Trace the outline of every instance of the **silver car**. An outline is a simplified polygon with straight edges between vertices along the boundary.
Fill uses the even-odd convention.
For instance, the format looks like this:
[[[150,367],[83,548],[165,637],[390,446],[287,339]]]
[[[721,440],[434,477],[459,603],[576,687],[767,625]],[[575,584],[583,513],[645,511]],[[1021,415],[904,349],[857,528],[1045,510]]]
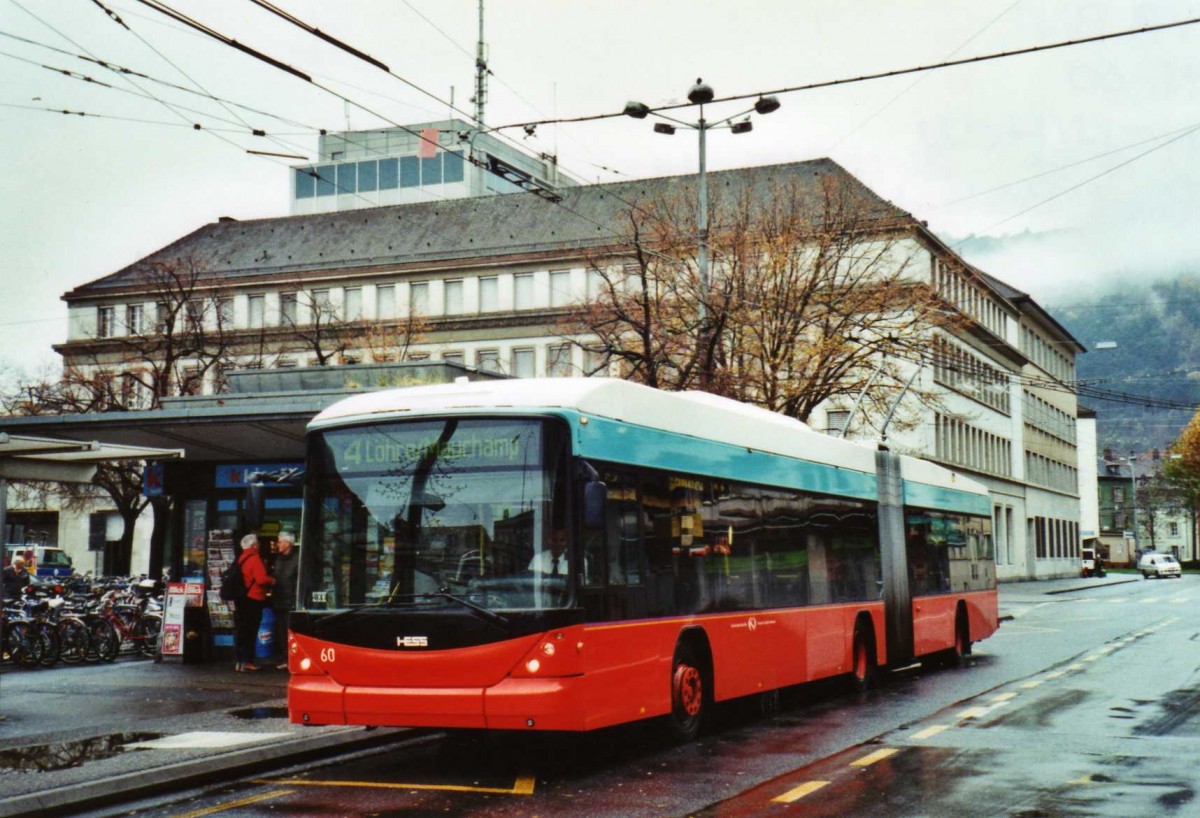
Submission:
[[[1179,578],[1181,574],[1181,567],[1177,559],[1171,554],[1150,552],[1142,555],[1138,563],[1137,567],[1145,579],[1152,577],[1165,578],[1173,577]]]

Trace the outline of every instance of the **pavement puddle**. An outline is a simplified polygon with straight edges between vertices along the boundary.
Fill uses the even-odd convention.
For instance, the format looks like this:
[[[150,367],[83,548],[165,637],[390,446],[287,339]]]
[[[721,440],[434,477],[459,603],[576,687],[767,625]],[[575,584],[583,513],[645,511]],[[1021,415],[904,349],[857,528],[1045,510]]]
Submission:
[[[80,766],[88,762],[110,758],[142,743],[160,738],[162,733],[134,732],[104,735],[87,739],[43,744],[0,751],[0,768],[21,771],[51,771]]]

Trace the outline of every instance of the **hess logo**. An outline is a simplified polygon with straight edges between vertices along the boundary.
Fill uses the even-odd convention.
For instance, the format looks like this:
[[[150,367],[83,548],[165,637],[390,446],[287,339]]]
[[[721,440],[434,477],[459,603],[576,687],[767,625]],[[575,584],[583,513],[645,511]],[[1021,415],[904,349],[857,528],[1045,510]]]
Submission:
[[[398,636],[396,639],[396,646],[408,648],[419,647],[428,647],[428,636]]]

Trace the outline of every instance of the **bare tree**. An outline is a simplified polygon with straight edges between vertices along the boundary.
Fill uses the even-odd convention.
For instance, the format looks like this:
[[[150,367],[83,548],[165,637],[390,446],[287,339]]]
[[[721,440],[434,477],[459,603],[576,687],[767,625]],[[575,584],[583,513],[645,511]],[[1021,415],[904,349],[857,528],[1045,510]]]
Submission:
[[[198,393],[205,377],[218,378],[234,361],[231,302],[222,289],[215,287],[192,258],[148,263],[135,274],[145,302],[126,306],[125,315],[110,313],[103,319],[111,323],[86,345],[86,352],[72,354],[58,378],[44,378],[25,384],[8,403],[10,413],[25,415],[79,414],[160,408],[163,397]],[[125,524],[121,537],[105,556],[105,571],[125,574],[130,570],[134,524],[150,500],[141,494],[143,461],[100,464],[91,486],[60,485],[57,490],[64,508],[82,510],[93,507],[99,489],[109,496]],[[155,508],[156,526],[166,511],[159,500]],[[161,568],[161,554],[152,554],[151,571]],[[146,314],[146,302],[153,305],[153,315]]]
[[[624,377],[665,389],[700,389],[705,367],[711,373],[706,389],[804,420],[823,402],[864,396],[866,416],[883,416],[905,387],[911,402],[937,400],[929,388],[907,382],[909,372],[931,357],[936,329],[964,323],[914,271],[913,223],[880,218],[877,204],[863,201],[835,177],[824,176],[816,193],[780,183],[736,199],[716,200],[710,232],[714,263],[709,286],[702,291],[695,262],[691,205],[663,200],[640,204],[625,212],[624,250],[614,265],[609,255],[591,262],[592,274],[601,285],[593,300],[562,320],[562,335],[592,339],[578,342],[603,365],[616,361]]]
[[[300,292],[297,303],[304,308],[303,314],[285,312],[281,319],[290,338],[279,345],[277,351],[293,349],[312,354],[313,362],[319,366],[335,365],[355,356],[363,355],[375,362],[406,359],[412,344],[419,341],[428,328],[428,322],[415,312],[404,318],[372,321],[361,317],[349,317],[344,314],[344,308],[331,300],[326,291]]]

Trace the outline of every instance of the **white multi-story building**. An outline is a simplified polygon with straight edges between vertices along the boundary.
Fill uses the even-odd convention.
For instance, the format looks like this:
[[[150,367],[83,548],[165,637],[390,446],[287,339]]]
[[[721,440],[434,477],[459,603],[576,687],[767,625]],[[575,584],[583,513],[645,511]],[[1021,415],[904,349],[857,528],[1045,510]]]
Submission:
[[[563,186],[548,163],[522,169],[536,184],[559,185],[555,194],[471,195],[499,191],[471,173],[499,159],[465,162],[454,122],[415,127],[426,139],[381,131],[326,136],[318,164],[297,169],[292,181],[295,216],[247,221],[220,219],[124,269],[66,292],[71,319],[69,340],[57,348],[67,363],[98,367],[118,378],[122,373],[121,339],[153,322],[157,305],[145,285],[148,266],[185,258],[203,272],[201,290],[213,294],[219,319],[238,341],[234,366],[307,366],[316,363],[312,349],[296,339],[296,328],[312,323],[321,311],[368,328],[398,327],[418,315],[424,327],[404,353],[407,359],[441,360],[520,377],[595,373],[598,364],[561,332],[560,318],[595,297],[601,282],[595,270],[619,257],[620,212],[647,198],[695,199],[695,175],[596,185]],[[891,225],[902,225],[908,269],[939,292],[947,308],[966,317],[955,329],[940,330],[933,356],[914,375],[916,386],[942,394],[923,417],[888,437],[889,446],[943,463],[985,482],[993,491],[996,556],[1000,579],[1060,576],[1076,572],[1081,529],[1073,358],[1084,348],[1028,296],[969,266],[915,218],[886,202],[828,159],[709,173],[709,187],[731,197],[764,195],[769,187],[785,183],[814,191],[831,178]],[[853,407],[833,400],[810,418],[816,428],[839,432]],[[365,343],[342,350],[335,364],[386,360],[388,352]],[[196,388],[210,392],[220,384],[219,373],[209,369]],[[851,417],[849,437],[867,437],[871,426]],[[495,147],[480,140],[476,155]],[[436,132],[440,148],[428,156]]]

